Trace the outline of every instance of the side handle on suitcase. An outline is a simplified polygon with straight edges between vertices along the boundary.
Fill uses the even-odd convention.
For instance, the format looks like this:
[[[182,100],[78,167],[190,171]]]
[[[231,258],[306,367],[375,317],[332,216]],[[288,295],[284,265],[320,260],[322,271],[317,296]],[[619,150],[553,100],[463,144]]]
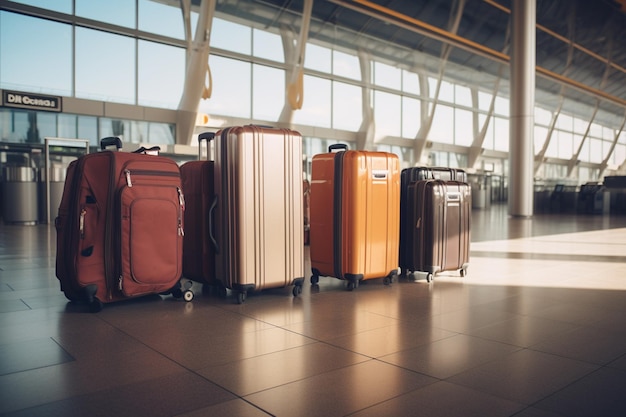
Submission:
[[[219,246],[213,232],[213,221],[214,217],[213,215],[214,211],[217,206],[218,202],[218,195],[215,195],[208,212],[209,223],[208,221],[209,229],[209,237],[211,241],[214,246],[216,255],[217,254],[219,254]]]
[[[335,150],[344,150],[342,151],[348,150],[348,146],[347,144],[343,144],[339,143],[337,144],[333,144],[329,146],[328,151],[329,153],[334,151]]]
[[[100,146],[101,150],[104,150],[111,146],[115,146],[117,151],[118,150],[122,148],[122,142],[120,138],[118,137],[104,137],[106,138],[102,138],[100,142]]]

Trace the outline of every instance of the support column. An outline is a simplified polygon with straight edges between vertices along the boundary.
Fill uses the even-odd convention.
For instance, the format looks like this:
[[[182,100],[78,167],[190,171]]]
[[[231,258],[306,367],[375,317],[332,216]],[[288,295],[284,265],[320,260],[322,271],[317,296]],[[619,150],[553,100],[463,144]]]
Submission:
[[[510,69],[511,73],[510,126],[509,167],[509,190],[508,213],[513,216],[530,217],[533,213],[533,187],[534,165],[533,145],[536,59],[536,0],[513,0],[512,9],[512,44]]]
[[[195,127],[198,108],[205,89],[205,82],[208,72],[208,63],[210,48],[210,40],[211,26],[217,0],[202,0],[195,35],[192,42],[187,38],[187,58],[185,79],[183,92],[178,106],[176,140],[176,144],[190,144]],[[190,6],[190,1],[181,3],[189,14]],[[190,37],[190,28],[186,26],[186,34]],[[187,26],[191,20],[185,18]]]

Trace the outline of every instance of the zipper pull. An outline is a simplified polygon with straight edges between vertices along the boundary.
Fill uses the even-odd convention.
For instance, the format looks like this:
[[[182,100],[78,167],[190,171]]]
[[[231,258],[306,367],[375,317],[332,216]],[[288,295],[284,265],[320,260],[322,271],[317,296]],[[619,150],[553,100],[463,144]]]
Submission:
[[[131,174],[130,170],[126,169],[124,172],[125,174],[127,185],[129,188],[133,186],[132,183],[131,178]]]
[[[177,187],[177,190],[179,198],[179,203],[178,224],[178,235],[180,236],[184,236],[184,232],[182,222],[182,213],[185,209],[185,204],[184,195],[182,189],[179,187]]]
[[[124,276],[120,275],[118,281],[118,288],[121,293],[123,290],[123,277]]]
[[[87,209],[83,208],[80,213],[79,222],[79,234],[81,239],[84,239],[84,228],[85,220],[86,210]]]
[[[177,190],[179,198],[179,204],[182,210],[185,210],[185,201],[183,192],[181,188],[177,186]]]

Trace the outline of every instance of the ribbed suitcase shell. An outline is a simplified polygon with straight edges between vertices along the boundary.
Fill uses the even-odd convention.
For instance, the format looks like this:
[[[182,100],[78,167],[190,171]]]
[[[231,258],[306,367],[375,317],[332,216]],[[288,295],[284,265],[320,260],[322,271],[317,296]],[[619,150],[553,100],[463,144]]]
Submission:
[[[102,304],[138,296],[179,290],[182,271],[183,216],[184,204],[178,165],[173,161],[164,157],[132,153],[106,151],[83,156],[69,165],[58,215],[55,221],[57,235],[56,274],[63,292],[71,301],[88,301],[93,312],[101,310]]]
[[[413,237],[412,226],[409,220],[411,213],[406,212],[409,207],[408,200],[408,189],[409,185],[417,181],[432,179],[438,179],[446,181],[454,181],[467,182],[467,174],[463,169],[444,167],[416,166],[414,167],[404,168],[401,172],[400,223],[400,264],[406,264],[414,257],[412,245],[410,241]]]
[[[404,274],[415,272],[425,273],[429,282],[437,272],[460,270],[462,277],[466,274],[469,262],[471,207],[471,188],[467,183],[456,181],[431,180],[412,182],[408,187],[406,207],[403,211],[406,216],[405,229],[406,236],[401,254],[400,265]]]
[[[361,280],[385,277],[385,283],[390,283],[398,272],[400,176],[398,156],[390,153],[346,150],[315,155],[312,160],[310,247],[312,272],[311,283],[316,284],[321,276],[331,276],[348,281],[348,289],[355,289]]]
[[[302,152],[302,139],[299,133],[293,130],[247,125],[227,128],[217,132],[215,146],[215,191],[217,202],[214,223],[215,237],[218,247],[216,261],[216,274],[226,288],[236,291],[239,303],[244,302],[248,291],[295,285],[293,292],[294,296],[301,292],[304,275],[304,239]]]

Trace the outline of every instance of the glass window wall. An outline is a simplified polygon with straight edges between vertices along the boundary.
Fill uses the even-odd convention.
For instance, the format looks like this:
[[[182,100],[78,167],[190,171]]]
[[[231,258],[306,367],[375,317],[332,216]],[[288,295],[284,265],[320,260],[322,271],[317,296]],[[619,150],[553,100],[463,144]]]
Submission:
[[[214,115],[231,116],[235,117],[250,118],[251,114],[251,65],[250,63],[224,57],[211,55],[210,60],[212,73],[213,85],[212,97],[208,100],[202,100],[199,107],[201,112]]]
[[[328,104],[331,103],[331,81],[323,78],[305,75],[304,78],[304,95],[303,106],[301,110],[295,112],[293,119],[294,123],[298,124],[330,128],[331,126],[331,106]]]
[[[94,20],[108,23],[129,28],[136,28],[136,0],[75,0],[75,15]]]
[[[285,73],[283,70],[261,65],[253,65],[253,82],[252,101],[253,107],[251,116],[255,119],[267,121],[275,121],[279,119],[285,100]]]
[[[176,109],[180,101],[183,89],[185,76],[185,51],[181,48],[140,40],[138,44],[138,105]]]
[[[184,26],[180,5],[177,3],[168,4],[164,2],[152,0],[139,0],[138,7],[138,29],[144,31],[178,39],[185,39]],[[192,31],[192,37],[196,34]]]
[[[43,19],[35,18],[7,12],[0,12],[0,88],[37,93],[42,93],[68,96],[72,94],[72,34],[70,25],[57,23]]]
[[[332,126],[336,129],[346,130],[355,132],[359,130],[362,122],[362,99],[361,88],[357,86],[336,81],[332,83],[333,90],[332,93],[332,107],[333,111],[332,118]]]
[[[135,95],[135,71],[136,41],[129,37],[76,27],[76,67],[75,71],[76,97],[81,98],[132,104],[136,104]],[[93,53],[96,46],[98,53]]]

